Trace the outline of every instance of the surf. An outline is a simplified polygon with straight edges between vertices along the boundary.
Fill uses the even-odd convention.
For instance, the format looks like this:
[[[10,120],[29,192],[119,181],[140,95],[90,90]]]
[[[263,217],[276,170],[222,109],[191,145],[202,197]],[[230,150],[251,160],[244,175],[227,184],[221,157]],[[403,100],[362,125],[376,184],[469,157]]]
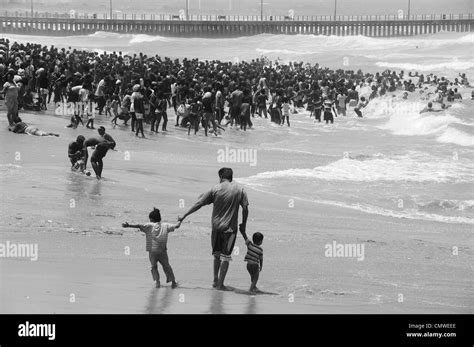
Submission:
[[[239,179],[241,183],[248,185],[272,185],[277,180],[303,180],[315,181],[370,182],[384,181],[399,182],[420,182],[451,183],[470,182],[474,180],[474,165],[466,160],[452,160],[452,158],[441,158],[425,153],[413,151],[404,155],[390,155],[379,154],[357,158],[343,158],[325,165],[312,168],[294,168],[283,170],[262,172],[250,177]]]

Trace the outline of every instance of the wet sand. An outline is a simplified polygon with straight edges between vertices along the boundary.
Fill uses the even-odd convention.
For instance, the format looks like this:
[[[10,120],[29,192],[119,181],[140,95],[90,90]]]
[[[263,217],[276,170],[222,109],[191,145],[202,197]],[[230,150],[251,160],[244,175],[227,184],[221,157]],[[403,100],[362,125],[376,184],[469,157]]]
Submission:
[[[173,128],[174,117],[170,117],[169,134],[147,135],[147,140],[138,139],[123,127],[112,129],[102,115],[97,118],[96,127],[103,123],[117,142],[117,152],[109,152],[104,160],[104,182],[70,172],[66,145],[78,135],[96,136],[96,130],[64,128],[68,120],[49,111],[43,114],[20,114],[25,121],[45,130],[60,133],[60,138],[20,135],[8,133],[4,107],[0,111],[1,161],[0,242],[21,243],[38,243],[38,261],[16,258],[0,258],[0,312],[5,313],[473,313],[472,242],[471,225],[456,225],[455,232],[450,232],[451,224],[380,216],[343,208],[298,200],[290,207],[288,198],[248,189],[250,207],[248,234],[259,231],[265,235],[264,245],[265,262],[259,283],[260,289],[279,294],[254,296],[211,290],[212,262],[210,242],[210,207],[206,207],[188,218],[179,231],[169,237],[168,251],[180,288],[173,290],[169,287],[153,288],[144,237],[138,233],[120,226],[123,221],[145,223],[152,206],[160,207],[164,221],[174,222],[199,196],[217,182],[217,170],[223,166],[233,166],[235,179],[287,166],[292,161],[310,160],[305,153],[286,155],[276,151],[259,152],[259,164],[256,168],[243,163],[225,164],[217,162],[216,150],[228,143],[234,145],[245,144],[246,138],[236,131],[230,131],[221,138],[188,137],[184,130]],[[226,284],[246,291],[250,283],[243,259],[246,249],[240,235],[235,243],[239,250],[230,266]],[[324,245],[335,241],[343,243],[365,243],[365,260],[325,257]],[[259,139],[258,129],[247,132],[245,136]],[[453,255],[453,246],[458,247],[459,255]],[[22,160],[14,160],[18,151]]]

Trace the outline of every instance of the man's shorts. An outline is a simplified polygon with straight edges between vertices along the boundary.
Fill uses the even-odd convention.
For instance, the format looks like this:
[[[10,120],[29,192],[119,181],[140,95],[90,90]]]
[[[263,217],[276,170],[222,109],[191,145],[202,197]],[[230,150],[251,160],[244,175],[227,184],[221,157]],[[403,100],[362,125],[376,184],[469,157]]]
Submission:
[[[231,255],[236,241],[237,231],[233,232],[223,232],[219,231],[219,232],[213,230],[211,234],[212,252],[214,257],[220,256],[221,261],[231,261],[232,259]]]

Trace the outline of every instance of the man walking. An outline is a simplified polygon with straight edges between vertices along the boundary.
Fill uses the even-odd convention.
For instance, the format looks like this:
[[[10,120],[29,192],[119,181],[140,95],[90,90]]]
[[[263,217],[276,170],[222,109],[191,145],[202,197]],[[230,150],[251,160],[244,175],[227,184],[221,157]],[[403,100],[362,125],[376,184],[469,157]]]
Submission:
[[[238,216],[239,206],[242,206],[242,222],[240,226],[241,233],[245,233],[248,214],[248,200],[247,195],[243,187],[237,183],[233,181],[233,172],[231,168],[221,168],[218,173],[221,182],[200,196],[198,201],[181,217],[178,217],[178,221],[182,222],[186,217],[195,212],[205,205],[213,204],[211,241],[212,245],[212,253],[214,257],[214,274],[213,287],[219,290],[229,290],[225,287],[224,282],[228,269],[237,234],[238,226]]]

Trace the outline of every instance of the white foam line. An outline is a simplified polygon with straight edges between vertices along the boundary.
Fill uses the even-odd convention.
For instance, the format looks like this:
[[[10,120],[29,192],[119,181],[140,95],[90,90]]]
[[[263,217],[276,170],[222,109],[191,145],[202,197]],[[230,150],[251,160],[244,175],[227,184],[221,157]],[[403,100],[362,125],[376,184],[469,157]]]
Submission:
[[[415,211],[410,214],[389,210],[377,207],[358,204],[352,204],[352,205],[336,201],[322,200],[313,200],[270,192],[258,189],[247,184],[246,186],[256,191],[260,192],[307,202],[322,204],[350,209],[369,214],[373,214],[402,219],[423,220],[427,221],[454,224],[474,224],[474,219],[461,217],[442,216],[434,214],[422,213]]]

